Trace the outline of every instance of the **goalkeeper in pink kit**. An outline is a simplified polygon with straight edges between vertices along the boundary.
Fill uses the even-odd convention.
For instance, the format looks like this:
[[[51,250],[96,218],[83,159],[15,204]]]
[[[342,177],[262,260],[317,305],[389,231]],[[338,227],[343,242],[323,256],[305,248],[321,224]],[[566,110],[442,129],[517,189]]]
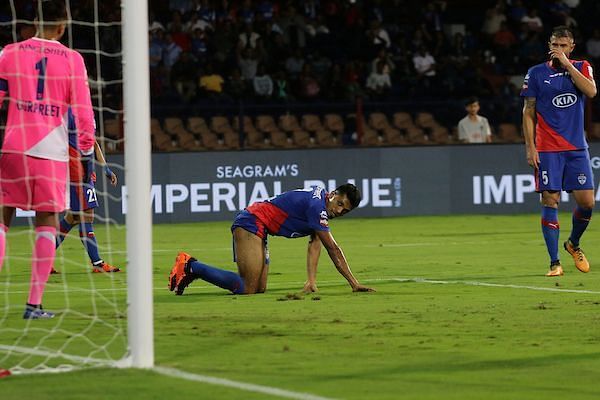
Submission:
[[[8,117],[0,162],[0,270],[5,256],[7,231],[17,208],[35,211],[35,243],[33,251],[30,292],[23,318],[27,319],[52,318],[54,314],[42,309],[42,297],[46,283],[54,262],[57,219],[59,213],[67,208],[66,202],[69,159],[67,117],[69,106],[73,111],[79,131],[79,147],[86,156],[94,151],[94,118],[84,61],[79,53],[58,42],[65,32],[67,17],[64,1],[56,0],[37,0],[36,32],[35,38],[8,45],[0,52],[0,100],[8,96]]]

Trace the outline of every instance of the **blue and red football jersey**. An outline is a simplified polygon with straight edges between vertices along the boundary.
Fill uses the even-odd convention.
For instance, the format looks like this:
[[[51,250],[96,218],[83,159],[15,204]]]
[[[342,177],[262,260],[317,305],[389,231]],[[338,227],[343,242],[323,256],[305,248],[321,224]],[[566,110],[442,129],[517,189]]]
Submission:
[[[525,77],[520,97],[532,97],[536,99],[536,113],[537,117],[536,132],[536,149],[541,152],[550,152],[576,150],[589,148],[584,133],[584,113],[585,95],[576,87],[567,71],[563,69],[554,69],[548,62],[532,66]],[[593,79],[593,71],[591,65],[586,61],[570,61],[586,78]]]
[[[329,231],[328,215],[326,208],[326,203],[327,193],[323,187],[316,186],[309,189],[300,189],[286,192],[267,200],[251,204],[246,210],[257,217],[266,227],[269,234],[276,236],[283,236],[289,238],[303,237],[311,234],[316,231]]]

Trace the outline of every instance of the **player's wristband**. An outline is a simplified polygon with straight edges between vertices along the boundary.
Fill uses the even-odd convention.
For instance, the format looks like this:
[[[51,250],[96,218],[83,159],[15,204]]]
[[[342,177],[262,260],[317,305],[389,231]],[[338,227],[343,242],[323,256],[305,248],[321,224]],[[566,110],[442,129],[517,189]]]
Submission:
[[[107,166],[109,165],[105,165],[104,167],[104,171],[105,175],[109,178],[111,178],[113,174],[112,170]]]

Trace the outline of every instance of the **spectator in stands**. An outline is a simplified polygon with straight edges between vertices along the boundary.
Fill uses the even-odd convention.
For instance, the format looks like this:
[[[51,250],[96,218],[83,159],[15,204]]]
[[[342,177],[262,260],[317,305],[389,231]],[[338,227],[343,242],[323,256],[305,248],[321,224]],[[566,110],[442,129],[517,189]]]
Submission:
[[[527,16],[527,8],[523,4],[523,0],[513,0],[512,4],[509,6],[508,15],[510,22],[514,24],[519,24],[523,17]]]
[[[167,68],[168,72],[179,58],[182,52],[182,48],[174,42],[173,37],[169,32],[165,35],[166,43],[163,52],[163,60],[164,66]]]
[[[258,39],[262,36],[260,34],[254,31],[254,28],[252,22],[246,22],[244,25],[244,30],[239,35],[238,48],[243,49],[249,47],[255,50],[257,43]]]
[[[197,66],[189,52],[183,52],[177,62],[173,66],[171,70],[171,81],[173,86],[184,102],[189,102],[196,97],[197,85]]]
[[[282,100],[286,101],[291,99],[289,92],[289,84],[287,80],[284,72],[281,70],[276,73],[275,78],[275,87],[274,98],[278,100]]]
[[[194,1],[192,0],[169,0],[169,10],[178,12],[182,15],[183,15],[192,10],[194,5]]]
[[[164,39],[164,35],[165,31],[163,25],[157,22],[150,25],[150,32],[149,55],[149,63],[151,70],[156,69],[161,63],[163,59],[163,55],[166,44]]]
[[[257,99],[263,100],[267,100],[272,97],[273,89],[273,82],[270,76],[266,71],[266,67],[262,64],[258,65],[257,73],[253,80],[253,85],[254,93]]]
[[[370,68],[370,72],[374,72],[377,71],[377,66],[379,62],[383,62],[387,67],[388,72],[391,73],[395,68],[395,64],[392,59],[390,55],[383,46],[378,50],[376,58],[371,61]]]
[[[251,82],[254,78],[256,74],[259,61],[256,56],[255,51],[251,48],[244,48],[240,53],[238,50],[238,67],[240,68],[243,78],[248,81]]]
[[[332,65],[332,61],[326,56],[322,53],[317,50],[313,53],[312,62],[312,70],[315,77],[319,82],[324,82]]]
[[[315,77],[312,72],[312,65],[309,63],[304,63],[302,70],[298,78],[298,97],[308,100],[316,98],[320,92],[320,85]]]
[[[233,28],[231,20],[227,19],[221,23],[219,27],[215,32],[212,39],[212,46],[215,50],[214,57],[215,60],[221,62],[225,61],[231,54],[235,47],[238,41],[237,35]]]
[[[204,92],[207,96],[213,98],[220,98],[223,92],[223,88],[224,80],[222,76],[215,72],[212,63],[208,63],[205,67],[205,71],[200,77],[199,82],[199,86]]]
[[[236,100],[241,100],[245,98],[248,91],[248,86],[247,82],[242,77],[241,72],[239,68],[233,68],[229,77],[225,85],[224,89],[226,93],[231,99]]]
[[[535,32],[529,32],[524,42],[519,47],[518,53],[521,64],[529,65],[533,65],[541,59],[543,59],[547,50],[546,47],[540,39],[539,33]]]
[[[204,64],[208,55],[208,47],[207,38],[205,32],[200,28],[198,27],[194,29],[192,38],[191,43],[191,52],[193,56],[197,59],[199,63]]]
[[[592,62],[595,67],[598,67],[600,64],[600,28],[594,28],[592,36],[586,41],[586,51]]]
[[[497,4],[486,11],[484,22],[482,28],[482,32],[486,34],[491,37],[500,29],[501,23],[506,21],[508,19],[504,13],[504,6],[502,2],[498,2]]]
[[[436,71],[436,61],[432,55],[428,51],[425,46],[421,46],[413,58],[413,63],[417,76],[418,82],[423,90],[423,93],[430,94],[434,90]]]
[[[302,51],[300,48],[296,48],[293,53],[293,54],[289,56],[286,60],[285,64],[285,68],[288,74],[291,79],[296,79],[299,75],[305,63],[304,57],[302,55]]]
[[[391,46],[391,42],[390,37],[387,31],[382,27],[380,22],[376,20],[372,20],[370,28],[367,32],[367,34],[373,44],[378,47],[381,46],[388,48]]]
[[[376,69],[369,76],[366,82],[366,88],[369,94],[372,99],[381,100],[385,99],[389,93],[392,86],[389,72],[389,68],[385,61],[381,60],[376,63]]]
[[[306,27],[305,26],[305,22],[303,16],[298,14],[295,7],[290,3],[283,10],[278,24],[281,28],[283,32],[284,41],[293,48],[297,47],[304,48],[306,43],[305,36]]]
[[[256,8],[257,12],[257,15],[260,15],[264,21],[270,21],[273,19],[275,11],[274,8],[273,3],[270,1],[264,0],[259,3]]]
[[[468,114],[458,122],[458,139],[463,143],[491,143],[491,130],[487,118],[477,115],[480,109],[479,100],[475,97],[470,97],[465,104],[465,108]]]
[[[529,31],[537,32],[541,32],[543,29],[543,23],[541,19],[538,15],[538,10],[535,8],[530,8],[525,16],[521,19],[521,23],[523,23],[527,25]]]

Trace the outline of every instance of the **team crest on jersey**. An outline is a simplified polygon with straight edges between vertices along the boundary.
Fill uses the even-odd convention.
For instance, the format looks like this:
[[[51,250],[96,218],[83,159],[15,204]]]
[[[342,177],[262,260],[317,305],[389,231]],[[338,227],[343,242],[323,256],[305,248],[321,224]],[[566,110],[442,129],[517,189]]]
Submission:
[[[324,227],[328,227],[329,226],[328,221],[328,215],[326,210],[322,210],[320,214],[320,225]]]
[[[578,182],[581,184],[579,185],[583,185],[587,182],[587,178],[586,175],[582,173],[578,175]]]
[[[321,194],[324,188],[320,187],[316,187],[313,193],[312,198],[315,199],[322,199]]]

